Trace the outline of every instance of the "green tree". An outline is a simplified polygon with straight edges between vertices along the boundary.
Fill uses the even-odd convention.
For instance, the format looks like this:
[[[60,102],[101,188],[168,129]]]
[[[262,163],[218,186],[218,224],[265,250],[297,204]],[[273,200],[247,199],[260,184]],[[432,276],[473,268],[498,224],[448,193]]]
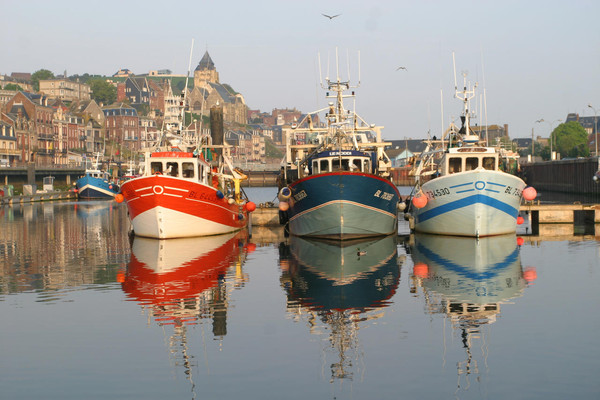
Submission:
[[[111,104],[115,102],[117,97],[117,90],[115,86],[103,79],[93,79],[89,81],[92,92],[92,99],[99,103],[107,104]]]
[[[36,92],[39,91],[39,81],[42,80],[53,79],[55,78],[54,74],[50,71],[46,69],[40,69],[32,74],[31,78],[32,84],[33,87]]]
[[[589,156],[589,148],[587,143],[588,139],[588,135],[584,128],[577,121],[571,121],[560,125],[551,133],[554,149],[557,151],[564,157],[585,157]]]
[[[23,89],[17,84],[11,84],[13,83],[5,85],[3,89],[5,90],[18,91],[23,91]]]

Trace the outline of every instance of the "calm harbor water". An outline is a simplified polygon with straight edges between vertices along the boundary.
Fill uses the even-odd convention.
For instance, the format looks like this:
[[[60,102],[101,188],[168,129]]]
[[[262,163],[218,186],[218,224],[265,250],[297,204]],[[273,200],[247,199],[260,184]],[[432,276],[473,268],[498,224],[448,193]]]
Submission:
[[[129,224],[124,204],[105,201],[24,204],[0,209],[0,398],[5,399],[465,399],[600,399],[600,346],[597,339],[600,328],[600,247],[597,235],[532,236],[514,235],[478,240],[410,234],[405,223],[399,228],[402,235],[341,245],[284,236],[281,229],[254,228],[250,238],[246,232],[219,237],[161,241],[128,237]],[[256,203],[274,199],[274,188],[248,188],[247,192]]]

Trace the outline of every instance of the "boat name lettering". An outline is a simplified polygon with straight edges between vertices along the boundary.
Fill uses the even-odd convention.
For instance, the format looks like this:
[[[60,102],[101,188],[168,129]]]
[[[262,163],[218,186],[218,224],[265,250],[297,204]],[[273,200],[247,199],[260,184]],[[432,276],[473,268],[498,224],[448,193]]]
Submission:
[[[520,197],[522,193],[522,191],[515,187],[507,186],[505,190],[505,194],[511,194],[515,196],[519,196]]]
[[[378,197],[384,200],[388,200],[386,201],[392,200],[394,195],[393,193],[383,192],[381,190],[377,190],[374,194],[374,197]]]
[[[210,196],[209,194],[205,193],[197,193],[193,191],[190,191],[188,195],[189,198],[197,199],[202,200],[214,200],[216,196]]]
[[[450,190],[446,187],[442,188],[439,188],[434,190],[426,191],[426,194],[429,199],[434,199],[434,198],[452,194],[451,193]]]
[[[298,193],[294,195],[294,199],[297,201],[299,201],[306,197],[307,197],[307,195],[305,191],[303,190]]]
[[[459,152],[487,152],[486,148],[468,147],[464,147],[466,148],[460,148],[456,150]]]
[[[347,156],[352,155],[352,152],[350,151],[330,151],[329,154],[329,156]]]

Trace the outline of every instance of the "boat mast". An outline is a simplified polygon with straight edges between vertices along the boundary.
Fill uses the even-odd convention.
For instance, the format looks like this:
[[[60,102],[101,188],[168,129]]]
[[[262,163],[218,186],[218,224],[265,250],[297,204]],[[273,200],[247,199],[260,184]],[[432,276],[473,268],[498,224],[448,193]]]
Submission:
[[[458,90],[456,79],[456,71],[454,53],[453,54],[454,73],[455,87],[455,98],[460,99],[463,103],[463,123],[465,128],[464,135],[471,135],[470,124],[470,120],[469,103],[471,99],[475,96],[475,88],[477,87],[477,83],[471,88],[468,87],[466,79],[467,73],[465,72],[462,73],[463,77],[463,87],[462,92]]]

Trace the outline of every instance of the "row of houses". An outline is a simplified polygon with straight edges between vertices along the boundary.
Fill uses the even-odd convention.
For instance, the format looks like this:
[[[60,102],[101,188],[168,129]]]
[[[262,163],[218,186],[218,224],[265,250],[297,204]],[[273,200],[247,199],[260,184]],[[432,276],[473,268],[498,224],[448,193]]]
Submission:
[[[77,161],[85,153],[105,152],[110,158],[120,158],[125,153],[129,155],[151,146],[157,140],[159,128],[178,121],[180,111],[181,93],[174,95],[170,71],[155,71],[147,76],[135,76],[127,70],[121,70],[117,73],[125,79],[113,82],[117,88],[117,103],[107,106],[96,103],[91,97],[91,86],[63,78],[40,80],[40,91],[34,94],[31,85],[26,86],[24,76],[18,81],[20,88],[27,87],[27,91],[0,90],[0,160],[11,165],[24,165],[31,162],[40,165],[66,165]],[[265,138],[274,139],[272,129],[263,123],[246,126],[249,113],[242,95],[219,82],[219,75],[207,51],[195,69],[192,88],[185,89],[189,110],[195,114],[209,115],[211,107],[218,106],[222,108],[226,129],[226,140],[237,147],[235,156],[254,162],[265,162]],[[195,119],[187,129],[200,130],[200,123]],[[0,82],[18,82],[8,76]]]

